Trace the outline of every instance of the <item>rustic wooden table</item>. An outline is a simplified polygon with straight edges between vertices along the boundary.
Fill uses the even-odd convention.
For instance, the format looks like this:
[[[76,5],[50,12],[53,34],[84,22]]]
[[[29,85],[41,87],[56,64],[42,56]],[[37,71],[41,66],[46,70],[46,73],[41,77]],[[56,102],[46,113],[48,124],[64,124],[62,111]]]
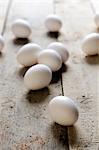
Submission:
[[[0,150],[99,150],[99,56],[89,57],[85,57],[81,51],[81,42],[83,37],[89,33],[96,31],[96,27],[93,20],[94,12],[99,9],[99,1],[97,0],[89,1],[91,0],[0,0],[0,33],[4,36],[6,44],[4,50],[3,54],[0,55]],[[35,42],[39,44],[44,48],[50,43],[54,41],[59,41],[67,44],[71,56],[67,64],[63,66],[61,70],[53,75],[53,80],[49,87],[35,92],[31,91],[27,91],[24,85],[23,78],[26,68],[22,68],[16,61],[16,54],[20,47],[29,41],[27,40],[21,40],[15,39],[10,29],[12,21],[20,17],[27,19],[31,22],[32,26],[32,34],[30,38],[30,41]],[[52,122],[52,121],[48,113],[47,107],[49,102],[53,97],[58,95],[65,95],[70,97],[74,99],[79,106],[79,112],[80,114],[78,122],[72,127],[63,127]],[[58,35],[47,34],[44,24],[45,17],[49,14],[51,14],[54,13],[61,16],[63,21],[63,27],[60,34]]]

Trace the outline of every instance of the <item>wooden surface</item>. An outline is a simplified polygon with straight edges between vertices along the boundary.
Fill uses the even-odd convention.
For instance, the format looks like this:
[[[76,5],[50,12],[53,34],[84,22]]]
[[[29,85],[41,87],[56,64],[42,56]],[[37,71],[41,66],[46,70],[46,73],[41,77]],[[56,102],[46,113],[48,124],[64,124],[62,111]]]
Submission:
[[[94,18],[94,10],[98,10],[99,4],[96,0],[92,1],[88,0],[32,0],[1,0],[0,3],[0,22],[0,32],[4,35],[5,41],[5,46],[3,54],[0,57],[0,125],[0,150],[98,150],[99,148],[99,81],[99,56],[90,57],[86,57],[81,51],[81,44],[82,38],[86,35],[91,32],[98,32],[94,23],[93,16]],[[20,47],[26,43],[31,42],[35,42],[39,44],[44,48],[50,43],[54,41],[59,41],[66,44],[70,53],[70,58],[67,63],[67,64],[63,66],[61,70],[53,74],[53,79],[49,87],[42,90],[36,91],[27,91],[24,85],[23,78],[27,68],[23,68],[17,63],[16,58],[16,54]],[[78,104],[80,113],[78,122],[72,127],[63,127],[54,123],[49,116],[47,107],[49,102],[53,97],[59,95],[65,95],[71,97]],[[11,31],[11,24],[15,19],[20,17],[25,18],[31,22],[32,26],[32,34],[29,40],[21,40],[15,39]],[[44,25],[44,20],[47,15],[54,13],[60,15],[63,21],[63,26],[60,35],[52,34],[48,34]]]

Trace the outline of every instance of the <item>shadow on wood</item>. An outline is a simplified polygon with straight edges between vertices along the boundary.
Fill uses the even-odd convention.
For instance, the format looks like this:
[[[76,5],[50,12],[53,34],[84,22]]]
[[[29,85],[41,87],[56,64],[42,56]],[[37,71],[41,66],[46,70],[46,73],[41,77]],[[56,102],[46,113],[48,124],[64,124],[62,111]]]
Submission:
[[[69,71],[68,70],[68,66],[67,65],[63,63],[61,69],[62,73]]]
[[[17,38],[13,39],[14,44],[19,45],[23,45],[28,43],[31,42],[28,38]]]
[[[53,136],[58,142],[58,143],[62,145],[63,147],[68,149],[68,138],[67,127],[65,126],[57,125],[59,124],[55,123],[51,125],[51,131],[53,135]]]
[[[1,59],[4,55],[1,51],[0,53],[0,57]]]
[[[70,137],[69,142],[72,147],[73,146],[76,144],[77,136],[77,130],[75,126],[71,126],[67,128],[69,128],[69,139]]]
[[[67,69],[67,66],[64,64],[63,63],[61,69],[57,71],[52,73],[52,77],[51,84],[56,83],[61,79],[62,73],[67,71],[68,67]]]
[[[18,74],[19,72],[19,76],[23,78],[25,74],[30,67],[24,67],[20,68]]]
[[[0,57],[2,57],[2,52],[0,52]]]
[[[57,38],[62,34],[59,32],[47,32],[47,36],[55,39],[59,39]]]
[[[96,28],[94,32],[95,32],[99,33],[99,27],[97,28]]]
[[[62,73],[67,71],[68,67],[67,69],[67,66],[64,64],[63,63],[61,69],[57,71],[52,73],[52,77],[51,84],[56,83],[61,79],[61,75]],[[19,69],[19,75],[20,77],[24,77],[24,76],[27,71],[31,66],[27,67],[23,67]]]
[[[89,145],[86,141],[86,138],[85,141],[81,140],[81,143],[80,141],[78,145],[79,136],[78,138],[78,133],[80,132],[78,128],[75,126],[71,126],[67,128],[69,128],[69,143],[71,147],[75,147],[75,145],[78,146],[76,145],[82,146],[87,148],[88,144]],[[81,138],[80,137],[80,139],[81,139]]]
[[[92,56],[87,56],[86,55],[85,60],[88,64],[95,65],[99,64],[99,55],[96,55]]]
[[[26,95],[26,99],[31,103],[40,103],[46,100],[48,96],[50,93],[48,88],[47,87],[40,90],[36,90],[34,91],[32,90],[28,91],[28,93]]]

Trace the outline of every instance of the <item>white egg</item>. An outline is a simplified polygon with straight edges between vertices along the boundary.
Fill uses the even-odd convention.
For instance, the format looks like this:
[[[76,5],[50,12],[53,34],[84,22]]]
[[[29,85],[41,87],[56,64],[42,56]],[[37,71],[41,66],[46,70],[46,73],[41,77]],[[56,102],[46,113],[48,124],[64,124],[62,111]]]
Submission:
[[[0,35],[0,52],[1,52],[4,46],[4,39],[2,35]]]
[[[41,52],[42,49],[41,48],[39,45],[32,43],[28,43],[30,44],[27,44],[23,46],[22,45],[22,49],[21,47],[17,54],[17,60],[21,65],[25,66],[29,66],[33,65],[37,63],[37,56],[39,52]]]
[[[88,55],[94,55],[98,54],[99,42],[99,34],[97,33],[90,33],[92,34],[88,34],[84,39],[82,42],[82,50]]]
[[[30,35],[32,31],[31,32],[31,27],[30,23],[26,20],[22,19],[18,19],[14,21],[11,27],[12,31],[16,38],[28,38]]]
[[[48,30],[52,32],[56,32],[60,30],[62,26],[62,22],[59,16],[55,15],[51,15],[47,16],[47,17],[45,21],[45,25]]]
[[[97,28],[99,28],[99,13],[96,13],[94,17],[95,25],[96,23]]]
[[[61,68],[62,64],[62,60],[60,55],[55,51],[50,49],[47,49],[43,50],[43,51],[39,53],[38,57],[37,57],[39,65],[40,64],[44,64],[48,66],[48,68],[49,66],[52,71],[57,71]]]
[[[72,100],[69,98],[65,96],[56,96],[58,97],[54,97],[49,103],[49,111],[51,116],[53,120],[54,121],[59,124],[61,125],[68,126],[72,125],[77,121],[78,117],[78,111],[77,107],[73,101],[74,100]]]
[[[26,73],[24,77],[24,82],[28,89],[35,90],[41,89],[48,86],[52,78],[52,72],[48,66],[42,64],[38,64],[36,65],[31,67]]]
[[[52,49],[59,53],[60,57],[61,55],[62,61],[63,62],[65,63],[68,59],[69,57],[69,53],[66,46],[63,44],[59,42],[54,42],[50,44],[49,44],[47,48],[50,49]]]

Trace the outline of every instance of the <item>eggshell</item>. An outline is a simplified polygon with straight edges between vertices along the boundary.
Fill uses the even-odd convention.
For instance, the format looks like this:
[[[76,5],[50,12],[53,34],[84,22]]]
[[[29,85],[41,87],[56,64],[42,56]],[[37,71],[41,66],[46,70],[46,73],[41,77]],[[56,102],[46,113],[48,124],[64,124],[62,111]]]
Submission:
[[[94,55],[98,54],[99,40],[99,34],[97,33],[90,33],[92,34],[88,34],[84,39],[82,42],[82,50],[88,55]]]
[[[60,30],[62,26],[62,22],[59,16],[55,15],[51,15],[47,16],[47,17],[45,21],[45,25],[48,30],[52,32],[56,32]]]
[[[17,54],[17,59],[20,64],[24,66],[29,66],[33,65],[37,63],[37,57],[38,53],[42,50],[40,46],[36,44],[32,43],[30,43],[25,45],[21,48],[20,49]]]
[[[60,57],[61,55],[62,61],[63,62],[65,63],[68,59],[69,57],[69,53],[66,46],[63,44],[59,42],[54,42],[50,44],[49,44],[47,48],[50,49],[52,49],[59,53]]]
[[[28,38],[30,35],[32,31],[31,32],[31,27],[30,23],[26,20],[22,19],[18,19],[14,21],[11,27],[12,31],[16,38]]]
[[[27,88],[32,90],[36,90],[41,89],[48,86],[52,78],[52,73],[49,67],[45,65],[41,64],[37,64],[37,65],[31,67],[26,73],[24,77],[24,82]]]
[[[0,52],[1,52],[4,46],[4,39],[2,35],[0,35]]]
[[[56,96],[58,97],[54,97],[49,103],[49,111],[51,116],[53,120],[54,121],[59,124],[64,126],[68,126],[72,125],[77,121],[78,117],[78,111],[77,107],[73,101],[73,100],[68,97],[64,96]]]
[[[55,51],[50,49],[47,49],[43,50],[43,51],[39,53],[38,57],[37,57],[39,65],[40,64],[44,64],[50,67],[52,71],[56,71],[60,69],[62,65],[62,61],[61,56]]]
[[[96,23],[97,28],[99,28],[99,13],[96,13],[94,17],[95,25]]]

